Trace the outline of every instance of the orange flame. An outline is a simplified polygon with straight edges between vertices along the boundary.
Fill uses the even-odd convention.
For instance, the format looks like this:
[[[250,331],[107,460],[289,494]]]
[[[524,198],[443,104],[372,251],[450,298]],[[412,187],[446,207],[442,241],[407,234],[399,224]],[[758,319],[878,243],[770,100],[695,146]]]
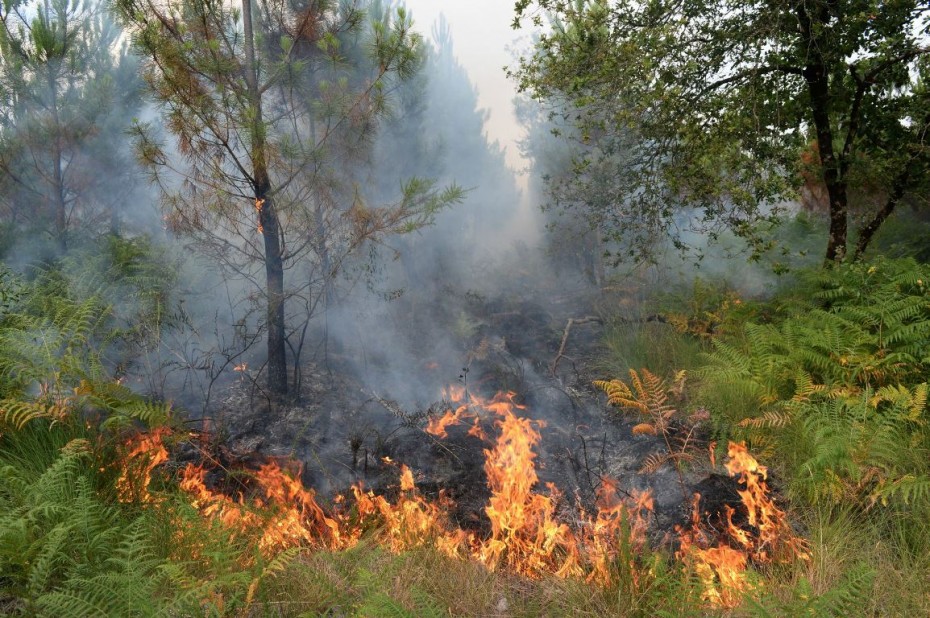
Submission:
[[[359,518],[364,519],[378,518],[384,524],[380,536],[392,551],[397,552],[426,544],[435,539],[444,539],[438,545],[446,554],[457,555],[460,540],[446,534],[447,524],[444,507],[449,505],[448,501],[441,496],[438,504],[431,503],[422,498],[417,492],[412,472],[405,466],[401,466],[400,484],[401,494],[397,502],[392,504],[382,496],[378,496],[371,492],[364,492],[360,485],[355,485],[352,489],[356,501]]]
[[[478,418],[472,410],[470,404],[480,405],[479,400],[473,396],[469,396],[469,402],[465,404],[466,390],[462,385],[451,385],[443,390],[443,399],[453,403],[461,404],[453,410],[449,408],[441,417],[430,418],[425,431],[430,434],[443,439],[448,437],[447,428],[460,423],[466,418]]]
[[[367,530],[389,549],[396,552],[430,543],[449,556],[477,559],[491,569],[505,569],[531,577],[549,573],[562,577],[583,577],[588,581],[610,585],[618,559],[628,560],[635,586],[646,571],[635,563],[646,544],[647,520],[655,505],[649,491],[621,498],[617,483],[606,479],[598,491],[595,514],[576,513],[577,524],[570,527],[558,514],[562,496],[551,484],[545,493],[540,492],[534,452],[546,423],[519,415],[524,408],[514,402],[514,393],[499,394],[486,402],[456,386],[445,394],[454,403],[468,402],[449,412],[455,419],[432,429],[443,429],[470,416],[475,420],[468,433],[484,438],[481,420],[493,417],[498,437],[485,451],[485,469],[491,496],[485,509],[491,533],[485,538],[450,525],[448,513],[453,502],[441,492],[437,500],[428,500],[419,493],[412,470],[399,465],[399,492],[393,501],[356,485],[351,488],[354,508],[349,508],[346,498],[338,495],[330,515],[319,505],[314,492],[301,484],[299,471],[285,471],[279,461],[271,460],[252,473],[245,485],[251,494],[234,497],[208,487],[206,467],[191,465],[183,471],[180,486],[203,517],[218,522],[235,536],[256,539],[259,549],[266,555],[294,545],[339,549],[353,546]],[[696,573],[703,585],[702,596],[710,605],[733,608],[752,585],[747,576],[747,564],[803,556],[803,542],[793,535],[784,513],[772,502],[766,482],[767,470],[751,457],[743,445],[730,444],[727,471],[743,485],[739,493],[746,510],[748,530],[733,523],[734,509],[726,511],[725,540],[702,526],[696,495],[691,526],[682,532],[678,557]],[[168,458],[162,441],[167,429],[133,438],[118,485],[122,497],[151,501],[147,489],[153,468]]]
[[[183,473],[180,488],[193,496],[192,505],[199,510],[204,517],[220,521],[228,530],[242,534],[260,533],[258,543],[261,550],[271,552],[293,546],[304,544],[336,548],[345,545],[339,523],[326,515],[315,499],[315,492],[304,488],[299,479],[284,472],[277,462],[272,461],[261,466],[254,477],[262,492],[261,497],[255,497],[251,509],[246,505],[244,500],[236,500],[220,492],[209,490],[205,481],[207,470],[202,466],[188,465]]]
[[[732,524],[732,513],[728,513],[728,527],[731,534],[749,554],[754,561],[764,563],[774,560],[782,561],[796,558],[807,558],[806,547],[802,540],[795,536],[787,520],[786,514],[772,501],[767,483],[767,468],[759,464],[748,452],[744,444],[738,444],[730,442],[728,446],[728,461],[725,467],[730,475],[738,478],[745,489],[738,490],[742,503],[746,507],[748,525],[758,530],[758,535],[749,535]]]
[[[149,492],[153,469],[168,460],[168,451],[164,444],[164,439],[171,431],[165,427],[160,427],[149,433],[141,433],[130,438],[126,445],[129,449],[122,459],[122,470],[116,481],[116,486],[118,498],[121,502],[135,502],[150,503],[156,500]]]
[[[255,198],[254,204],[258,219],[257,230],[261,235],[263,232],[263,226],[261,222],[261,218],[265,202],[265,198]]]
[[[262,493],[250,503],[207,488],[205,467],[190,465],[184,470],[180,487],[191,495],[192,504],[206,518],[219,521],[225,528],[239,535],[259,533],[259,547],[267,552],[295,545],[312,545],[337,549],[354,545],[365,530],[378,525],[377,538],[395,552],[430,543],[449,556],[478,559],[492,569],[505,568],[531,577],[551,572],[561,577],[582,576],[607,583],[611,577],[609,567],[618,554],[618,541],[623,526],[629,523],[631,535],[644,545],[646,525],[644,513],[652,510],[652,498],[648,493],[637,495],[632,505],[618,498],[615,484],[607,481],[598,496],[598,513],[592,518],[580,513],[581,528],[577,533],[555,516],[561,494],[551,485],[546,495],[535,491],[538,482],[533,447],[538,443],[544,423],[516,415],[523,407],[513,403],[513,393],[499,394],[488,402],[468,394],[469,403],[451,412],[457,422],[468,415],[475,418],[469,433],[484,438],[479,411],[494,415],[500,433],[493,447],[485,450],[485,469],[492,495],[485,510],[491,525],[491,536],[482,539],[450,525],[447,514],[453,502],[441,494],[437,501],[428,501],[418,493],[411,469],[400,465],[400,493],[395,503],[356,484],[351,491],[355,505],[354,517],[345,510],[345,498],[337,497],[337,513],[327,517],[311,490],[304,489],[297,477],[285,474],[275,461],[264,465],[253,476]],[[451,402],[462,402],[466,396],[464,388],[454,387],[445,393]]]
[[[691,527],[681,532],[678,557],[694,569],[703,586],[702,597],[711,605],[728,608],[736,607],[740,602],[742,594],[753,589],[754,585],[747,577],[748,563],[765,564],[774,561],[786,562],[797,559],[809,559],[805,542],[793,533],[785,513],[773,502],[766,482],[768,469],[750,455],[744,444],[730,442],[728,446],[728,461],[724,467],[745,489],[737,490],[746,513],[748,530],[734,524],[733,517],[737,511],[726,505],[724,514],[726,521],[725,538],[713,540],[716,535],[703,529],[698,504],[700,496],[695,493]]]

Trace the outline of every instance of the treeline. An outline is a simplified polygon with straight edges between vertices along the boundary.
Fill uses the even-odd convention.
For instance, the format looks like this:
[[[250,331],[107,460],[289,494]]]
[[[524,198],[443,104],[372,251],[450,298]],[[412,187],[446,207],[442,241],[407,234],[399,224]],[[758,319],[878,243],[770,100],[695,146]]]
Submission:
[[[471,198],[467,190],[480,184],[503,200],[517,201],[512,177],[506,172],[499,147],[485,142],[475,91],[454,55],[448,26],[438,25],[435,43],[428,43],[402,5],[378,0],[238,3],[190,2],[13,2],[0,12],[0,222],[3,259],[17,270],[48,267],[69,256],[106,253],[107,237],[156,240],[147,259],[161,259],[154,247],[171,242],[188,249],[164,263],[170,270],[195,257],[198,263],[176,284],[159,328],[170,324],[188,331],[172,352],[151,350],[201,374],[207,382],[248,359],[260,368],[262,393],[273,402],[296,396],[312,322],[341,301],[345,281],[377,270],[397,249],[385,241],[430,226],[439,212],[464,200],[480,206],[488,201]],[[190,295],[181,306],[182,288],[217,289],[225,308]],[[466,210],[467,226],[475,227],[481,207]],[[448,90],[465,94],[452,106],[446,97]]]

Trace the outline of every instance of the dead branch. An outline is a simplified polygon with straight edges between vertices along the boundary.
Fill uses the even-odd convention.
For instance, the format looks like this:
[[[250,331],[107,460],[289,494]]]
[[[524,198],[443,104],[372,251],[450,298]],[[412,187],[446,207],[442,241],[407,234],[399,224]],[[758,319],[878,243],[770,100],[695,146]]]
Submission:
[[[603,320],[596,316],[587,316],[582,318],[570,318],[565,327],[558,352],[550,367],[550,374],[554,376],[559,363],[564,356],[565,350],[571,330],[572,326],[578,324],[596,323],[603,324]]]

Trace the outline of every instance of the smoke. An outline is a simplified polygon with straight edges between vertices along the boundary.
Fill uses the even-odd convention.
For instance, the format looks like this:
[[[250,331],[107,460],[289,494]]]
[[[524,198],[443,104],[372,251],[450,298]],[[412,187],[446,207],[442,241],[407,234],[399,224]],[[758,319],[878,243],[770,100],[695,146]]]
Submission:
[[[242,186],[211,191],[197,168],[185,176],[185,153],[200,151],[175,139],[162,109],[138,96],[137,65],[125,64],[126,91],[137,93],[117,104],[91,140],[75,141],[71,160],[92,189],[74,210],[96,251],[110,226],[123,242],[146,237],[160,243],[158,251],[137,247],[140,256],[173,269],[178,282],[160,301],[159,312],[146,314],[147,336],[121,349],[119,377],[141,392],[175,401],[191,418],[200,417],[221,431],[234,451],[297,456],[306,462],[309,479],[322,491],[338,491],[381,467],[380,456],[406,457],[410,465],[438,473],[437,448],[421,432],[427,413],[438,411],[442,387],[456,382],[475,392],[512,391],[534,417],[550,422],[539,447],[544,478],[571,488],[584,473],[590,495],[597,475],[615,466],[606,457],[582,463],[573,454],[588,448],[601,451],[630,438],[621,427],[607,424],[579,369],[585,359],[565,358],[559,368],[552,366],[565,320],[591,312],[602,274],[586,275],[584,265],[543,252],[544,222],[536,205],[542,193],[523,190],[501,144],[488,138],[489,111],[481,108],[476,85],[457,57],[449,24],[442,18],[432,28],[422,70],[410,80],[389,82],[385,95],[392,114],[378,122],[360,121],[339,134],[317,164],[302,167],[275,197],[284,230],[288,377],[295,400],[284,404],[274,401],[265,385],[267,301],[255,201]],[[455,183],[468,190],[462,202],[435,214],[432,224],[401,234],[363,232],[378,225],[382,204],[397,204],[409,179],[430,179],[437,188]],[[139,316],[145,283],[119,283],[108,294],[127,323]],[[141,136],[167,166],[158,186],[148,183],[132,158]],[[295,107],[295,101],[277,93],[268,114],[294,111],[296,132],[307,131],[315,110]],[[358,40],[346,41],[345,55],[360,63],[358,71],[331,82],[347,88],[370,75]],[[582,351],[595,345],[597,330],[580,329],[572,335]],[[25,239],[12,255],[22,265],[38,255]],[[84,260],[83,265],[105,277],[112,262]],[[231,177],[229,156],[206,161]],[[448,465],[474,481],[461,466],[475,462],[465,456]],[[274,144],[282,152],[293,145],[286,136]],[[137,128],[134,143],[125,133],[135,120]],[[100,216],[121,213],[102,226]],[[372,2],[373,15],[386,8]]]

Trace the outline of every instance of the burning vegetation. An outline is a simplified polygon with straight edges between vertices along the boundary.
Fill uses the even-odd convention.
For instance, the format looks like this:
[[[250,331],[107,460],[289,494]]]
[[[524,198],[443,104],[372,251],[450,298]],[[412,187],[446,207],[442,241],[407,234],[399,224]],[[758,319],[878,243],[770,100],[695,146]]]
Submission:
[[[639,580],[650,572],[645,561],[654,502],[650,491],[624,494],[613,479],[603,478],[593,510],[572,510],[552,483],[540,488],[535,450],[546,422],[527,417],[525,407],[514,403],[514,393],[500,393],[486,400],[457,386],[443,393],[452,404],[442,415],[431,418],[424,431],[442,439],[451,426],[470,424],[468,434],[489,442],[482,452],[490,497],[483,509],[487,533],[457,527],[448,516],[455,503],[441,490],[436,498],[426,498],[417,488],[414,470],[385,458],[384,464],[397,470],[398,483],[388,495],[378,495],[359,482],[332,500],[332,506],[324,509],[313,490],[302,485],[300,467],[293,462],[268,458],[250,469],[247,465],[223,468],[217,460],[204,455],[201,462],[188,462],[180,471],[180,487],[189,503],[207,520],[218,523],[232,537],[255,539],[261,552],[269,556],[292,547],[338,550],[353,547],[367,535],[394,553],[430,545],[451,557],[476,560],[491,570],[504,570],[532,578],[548,575],[610,585],[620,566]],[[784,512],[776,505],[766,482],[767,472],[741,444],[730,443],[725,470],[739,484],[740,503],[715,516],[699,509],[700,496],[695,494],[691,522],[677,528],[677,558],[700,578],[704,600],[711,606],[734,607],[752,586],[748,567],[807,558],[804,542],[794,535]],[[174,436],[162,429],[127,440],[118,484],[122,497],[150,504],[160,503],[159,494],[150,488],[154,469],[169,460],[168,441]],[[204,437],[191,434],[188,438],[197,441]]]

